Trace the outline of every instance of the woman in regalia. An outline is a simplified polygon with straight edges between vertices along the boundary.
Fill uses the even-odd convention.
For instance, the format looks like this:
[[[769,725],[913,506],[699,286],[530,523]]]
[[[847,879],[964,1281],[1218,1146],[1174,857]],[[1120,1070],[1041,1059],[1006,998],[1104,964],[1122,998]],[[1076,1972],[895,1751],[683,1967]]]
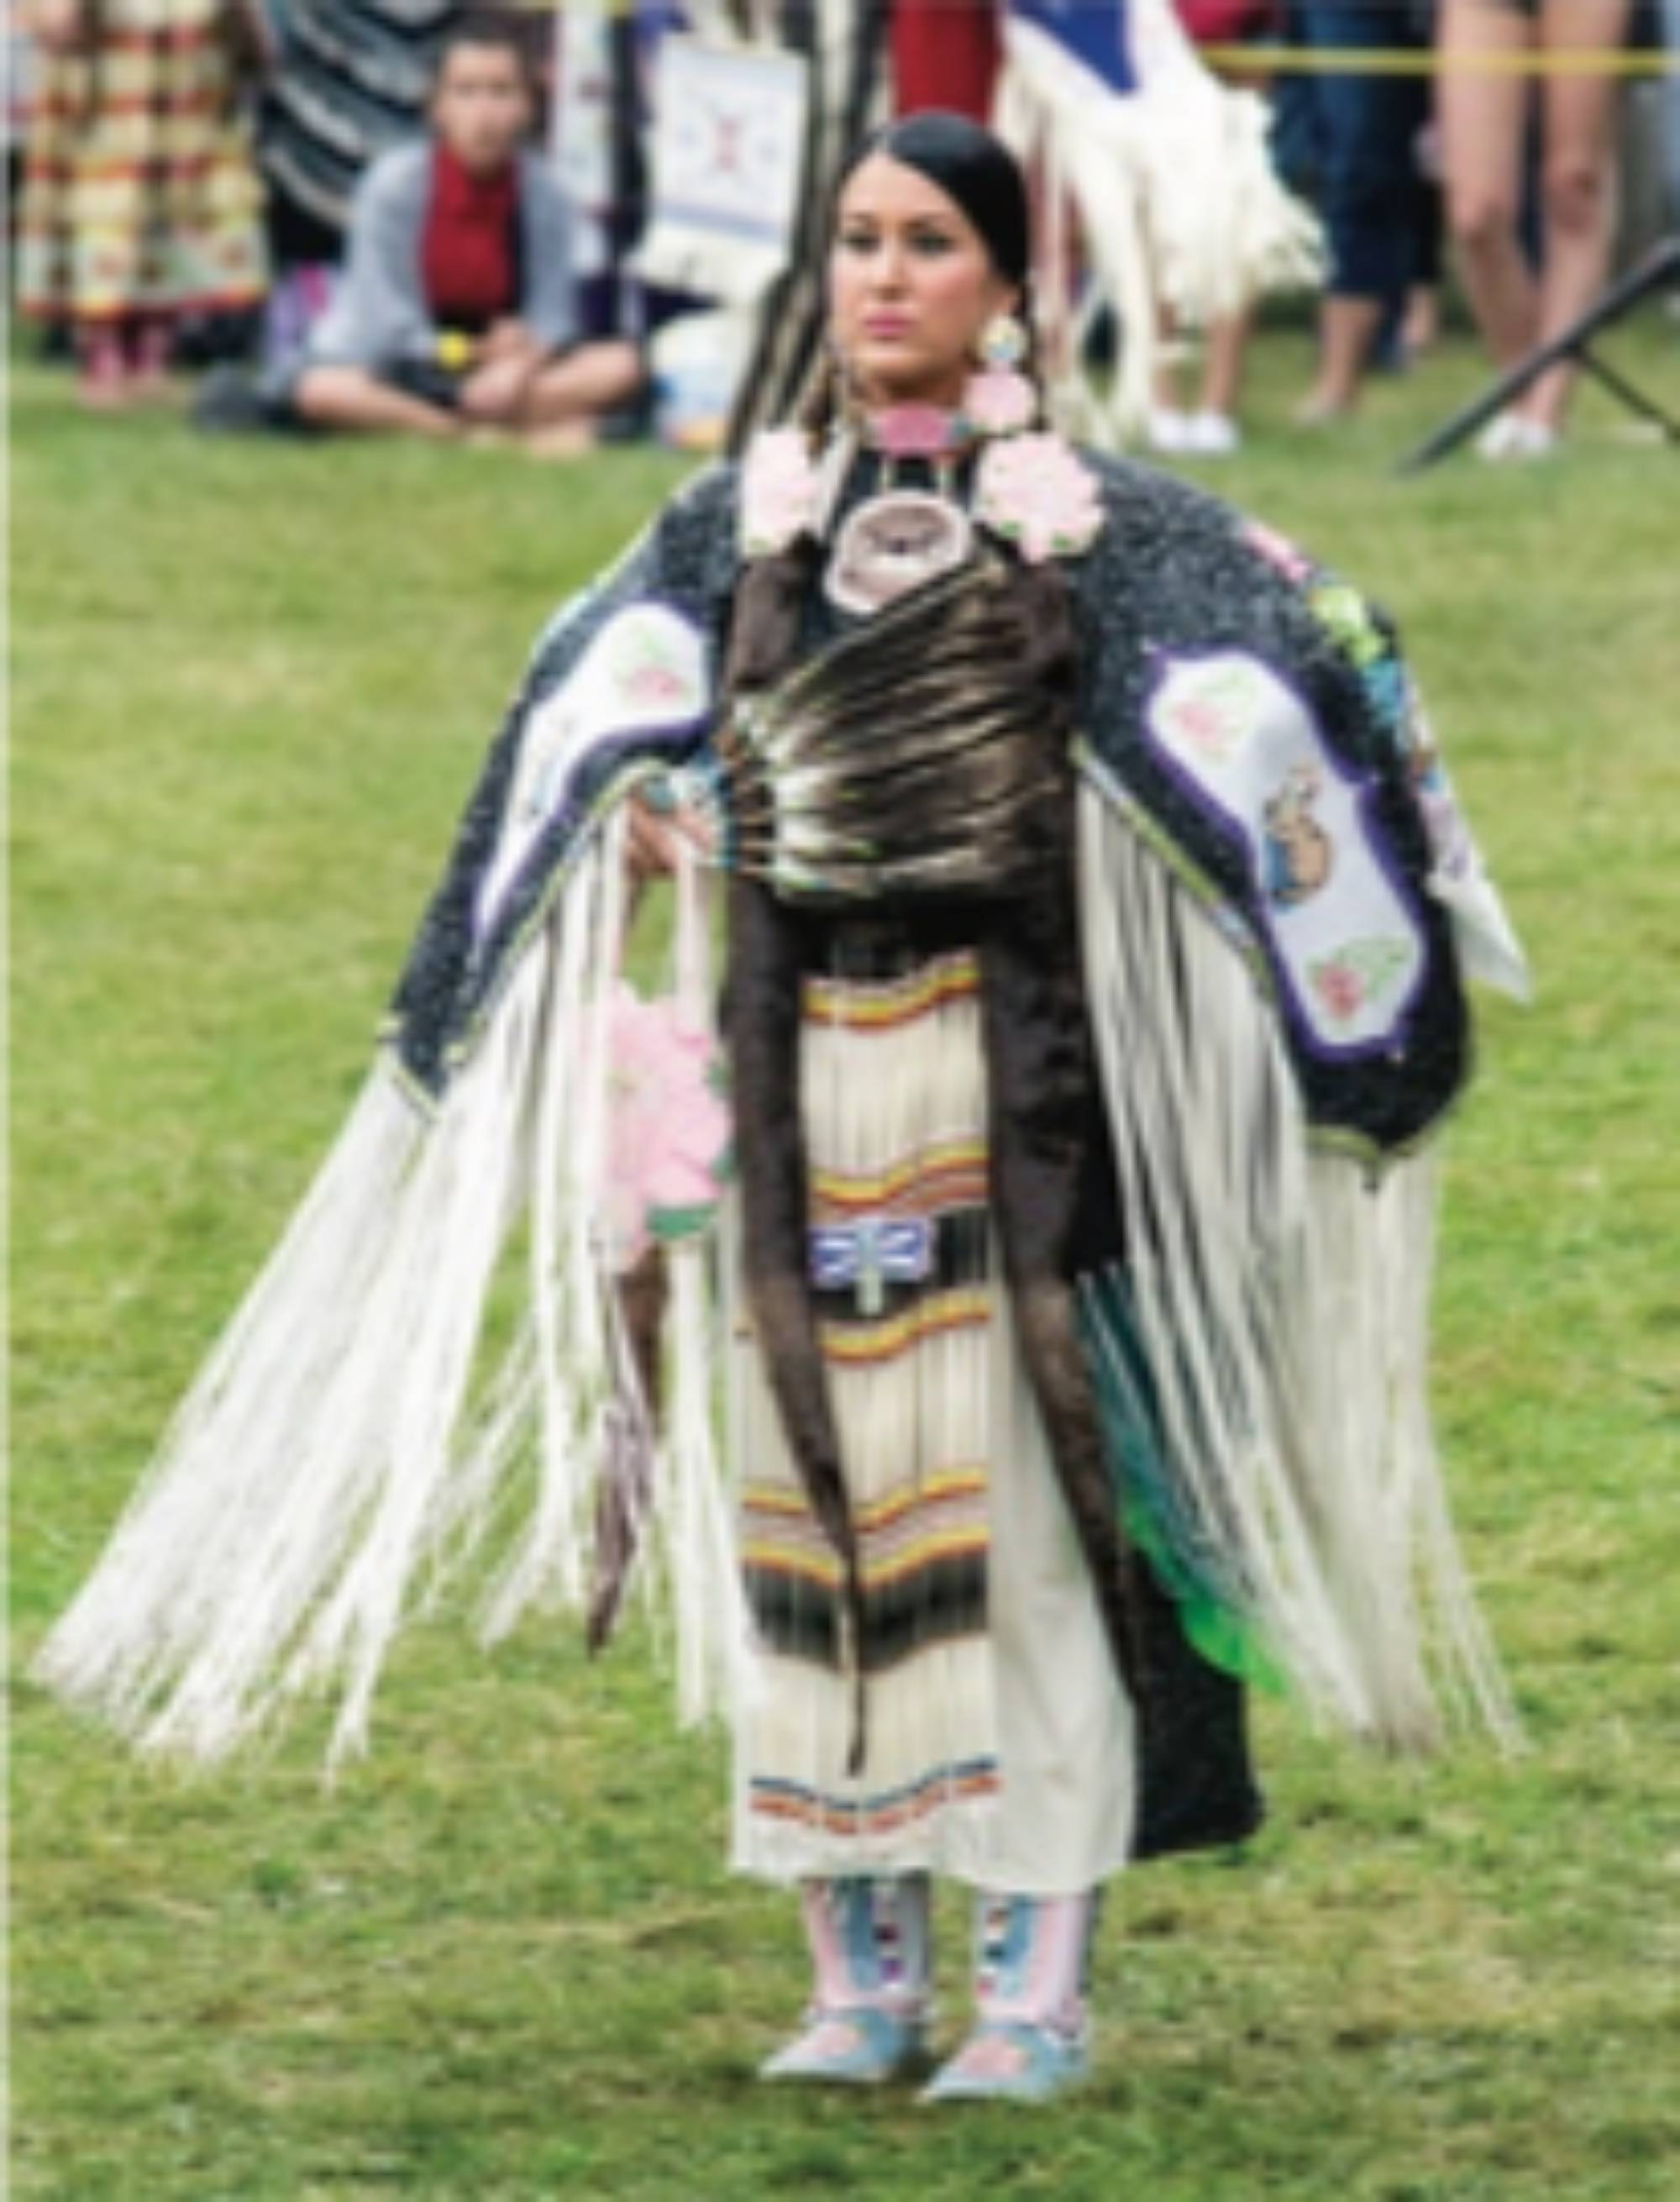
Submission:
[[[697,479],[538,641],[403,974],[382,1056],[318,1184],[193,1392],[103,1563],[45,1647],[43,1672],[151,1746],[214,1757],[306,1685],[343,1685],[336,1750],[358,1744],[384,1651],[423,1577],[490,1549],[491,1634],[544,1593],[576,1596],[602,1641],[636,1581],[669,1596],[684,1710],[722,1699],[734,1729],[733,1863],[797,1888],[815,1978],[808,2012],[766,2075],[857,2084],[909,2074],[929,2053],[931,1876],[974,1890],[973,2012],[929,2093],[1046,2097],[1088,2063],[1087,1961],[1100,1887],[1136,1859],[1247,1835],[1261,1811],[1244,1741],[1244,1686],[1266,1680],[1383,1748],[1429,1747],[1439,1694],[1508,1731],[1507,1704],[1462,1580],[1430,1443],[1424,1371],[1434,1132],[1466,1075],[1466,972],[1521,987],[1522,966],[1385,621],[1278,536],[1149,471],[1072,449],[1046,427],[1035,370],[1025,189],[1004,147],[972,122],[928,112],[890,125],[841,181],[829,262],[829,357],[803,417]],[[617,977],[632,887],[651,865],[677,874],[676,996],[639,1004]],[[704,880],[723,879],[728,949],[719,1037],[733,1122],[733,1185],[720,1198]],[[523,1321],[486,1376],[484,1312],[510,1245],[526,1265]],[[724,1466],[712,1440],[716,1390],[728,1394]]]

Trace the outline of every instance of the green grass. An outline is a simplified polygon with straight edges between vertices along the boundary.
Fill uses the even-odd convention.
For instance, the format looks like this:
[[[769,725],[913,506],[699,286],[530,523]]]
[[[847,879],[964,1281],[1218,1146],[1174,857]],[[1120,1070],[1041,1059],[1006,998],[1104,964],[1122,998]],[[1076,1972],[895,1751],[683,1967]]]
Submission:
[[[537,625],[678,477],[677,462],[638,452],[564,471],[463,452],[197,440],[168,421],[79,418],[58,380],[28,368],[15,377],[13,2191],[70,2202],[313,2197],[1060,2197],[1431,2202],[1671,2194],[1680,2152],[1680,455],[1631,440],[1595,395],[1560,464],[1504,472],[1461,460],[1402,486],[1390,462],[1479,377],[1460,346],[1333,439],[1273,428],[1218,478],[1233,497],[1366,581],[1402,620],[1458,774],[1536,964],[1536,1008],[1487,1007],[1482,1079],[1454,1133],[1438,1322],[1440,1411],[1466,1539],[1532,1740],[1514,1764],[1473,1750],[1425,1770],[1373,1763],[1261,1710],[1272,1826],[1239,1853],[1147,1869],[1113,1893],[1099,1963],[1100,2058],[1090,2093],[1049,2115],[937,2117],[908,2103],[772,2094],[750,2076],[805,1990],[790,1906],[724,1872],[725,1756],[718,1737],[676,1735],[657,1656],[639,1639],[590,1668],[569,1625],[533,1623],[492,1657],[442,1622],[405,1646],[389,1680],[371,1760],[324,1792],[309,1723],[261,1761],[196,1782],[137,1764],[42,1697],[22,1674],[39,1634],[91,1562],[167,1410],[297,1196],[362,1070],[368,1036],[479,751]],[[1261,344],[1253,411],[1279,421],[1306,368],[1300,339]],[[1615,349],[1680,408],[1680,349],[1655,317]],[[945,1911],[948,2019],[960,2010],[956,1910]]]

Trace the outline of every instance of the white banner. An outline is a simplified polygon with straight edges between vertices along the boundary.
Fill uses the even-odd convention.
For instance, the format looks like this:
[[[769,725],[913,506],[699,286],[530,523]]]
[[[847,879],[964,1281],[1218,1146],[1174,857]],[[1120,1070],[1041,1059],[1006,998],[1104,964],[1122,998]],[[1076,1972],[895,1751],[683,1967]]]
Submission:
[[[672,35],[660,45],[655,111],[653,211],[646,236],[634,262],[643,281],[744,304],[760,297],[785,265],[801,179],[807,94],[807,65],[802,57],[781,50],[720,45]]]

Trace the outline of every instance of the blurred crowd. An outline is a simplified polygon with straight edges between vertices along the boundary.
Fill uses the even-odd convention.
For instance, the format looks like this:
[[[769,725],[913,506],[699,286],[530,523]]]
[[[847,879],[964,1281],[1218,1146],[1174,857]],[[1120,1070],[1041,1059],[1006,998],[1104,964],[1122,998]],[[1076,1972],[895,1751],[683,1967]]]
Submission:
[[[15,305],[72,371],[85,404],[115,408],[170,389],[179,368],[215,368],[196,400],[205,424],[520,438],[546,451],[643,431],[657,418],[646,341],[680,305],[623,278],[644,202],[639,153],[612,162],[623,203],[589,250],[566,158],[563,12],[534,3],[470,13],[459,0],[11,0],[9,130]],[[1216,74],[1266,93],[1278,174],[1318,211],[1326,246],[1314,373],[1297,418],[1329,427],[1354,409],[1366,374],[1427,351],[1439,327],[1442,274],[1450,267],[1495,368],[1508,368],[1577,320],[1605,285],[1615,235],[1628,52],[1671,56],[1656,105],[1671,226],[1680,224],[1680,0],[1176,0],[1179,20]],[[1146,436],[1158,450],[1216,456],[1239,445],[1247,311],[1176,334],[1161,352]],[[921,50],[947,100],[984,110],[994,38],[984,0],[945,0]],[[1482,435],[1488,458],[1542,456],[1562,433],[1570,379],[1565,367],[1536,379]],[[646,75],[631,126],[604,91],[608,137],[646,138]],[[898,103],[924,96],[905,69]]]
[[[436,435],[503,430],[554,441],[634,400],[643,380],[637,344],[614,331],[590,331],[579,280],[573,210],[543,139],[553,26],[528,9],[470,13],[451,0],[25,0],[14,125],[20,176],[15,210],[15,303],[73,369],[84,404],[120,407],[170,390],[172,368],[212,368],[197,407],[204,425],[397,430]]]
[[[1447,252],[1495,368],[1507,372],[1576,324],[1604,287],[1618,221],[1625,76],[1618,63],[1641,48],[1661,53],[1657,17],[1635,0],[1178,0],[1187,29],[1231,71],[1233,48],[1289,49],[1271,83],[1273,157],[1285,182],[1319,208],[1325,228],[1327,271],[1318,315],[1317,372],[1296,412],[1301,422],[1326,426],[1351,412],[1372,368],[1402,366],[1430,348],[1438,333]],[[1235,447],[1244,330],[1242,318],[1208,333],[1199,398],[1187,409],[1164,376],[1151,433],[1159,448],[1216,452]],[[1556,447],[1572,380],[1566,362],[1538,377],[1484,429],[1479,449],[1489,459],[1539,458]],[[1680,224],[1680,74],[1666,82],[1665,159],[1671,220]],[[1680,72],[1680,0],[1666,0],[1671,67]]]

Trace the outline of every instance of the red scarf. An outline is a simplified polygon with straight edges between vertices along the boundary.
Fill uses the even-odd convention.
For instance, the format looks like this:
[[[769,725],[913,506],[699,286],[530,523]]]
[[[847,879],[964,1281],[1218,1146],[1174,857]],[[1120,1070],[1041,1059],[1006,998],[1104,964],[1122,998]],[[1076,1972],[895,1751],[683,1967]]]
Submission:
[[[438,324],[475,329],[515,311],[519,302],[515,243],[519,178],[514,161],[490,174],[471,174],[441,140],[433,141],[431,194],[421,241],[421,274],[430,312]]]

